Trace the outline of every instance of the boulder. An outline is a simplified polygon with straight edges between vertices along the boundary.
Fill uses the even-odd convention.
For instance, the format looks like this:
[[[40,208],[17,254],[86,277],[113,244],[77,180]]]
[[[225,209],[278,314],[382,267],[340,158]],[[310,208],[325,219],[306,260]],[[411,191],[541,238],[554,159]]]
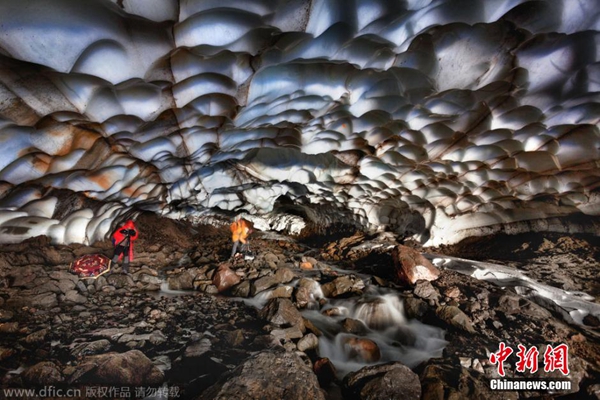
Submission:
[[[344,398],[367,400],[388,399],[419,400],[421,397],[421,386],[418,375],[413,372],[410,368],[398,362],[365,367],[355,372],[350,373],[344,378],[343,387]]]
[[[305,331],[304,321],[302,315],[289,299],[283,298],[272,298],[259,312],[259,317],[279,327],[283,327],[283,328],[295,326],[299,328],[301,332]]]
[[[151,360],[138,350],[131,350],[124,353],[110,353],[92,356],[88,356],[82,363],[81,367],[85,369],[86,373],[82,375],[77,379],[77,383],[84,383],[107,384],[118,386],[158,386],[164,381],[164,373],[154,365]],[[89,368],[90,363],[94,368]]]
[[[48,361],[43,361],[32,366],[25,371],[22,376],[23,383],[28,386],[32,386],[37,387],[55,385],[62,383],[64,378],[58,366],[52,362]]]
[[[436,310],[436,316],[444,322],[449,325],[455,328],[471,333],[475,333],[475,330],[473,326],[473,323],[469,317],[461,310],[455,306],[439,306]]]
[[[227,264],[223,263],[217,269],[213,277],[212,282],[217,289],[219,293],[223,292],[236,285],[242,280]]]
[[[362,362],[366,362],[370,363],[379,361],[381,357],[381,352],[378,345],[373,341],[369,339],[360,337],[348,337],[343,339],[343,345],[346,352],[350,358]]]
[[[292,352],[270,351],[263,351],[248,359],[229,374],[225,375],[215,384],[202,393],[198,400],[252,400],[256,399],[267,400],[324,400],[325,396],[319,385],[317,377],[300,356]]]
[[[432,281],[437,279],[441,272],[427,259],[417,251],[409,247],[403,245],[399,245],[392,250],[392,255],[395,271],[395,279],[402,284],[406,283],[413,285],[420,280]]]
[[[345,275],[337,278],[332,281],[322,285],[321,287],[325,297],[339,297],[344,295],[357,294],[361,294],[365,286],[363,281],[359,278],[353,275]]]

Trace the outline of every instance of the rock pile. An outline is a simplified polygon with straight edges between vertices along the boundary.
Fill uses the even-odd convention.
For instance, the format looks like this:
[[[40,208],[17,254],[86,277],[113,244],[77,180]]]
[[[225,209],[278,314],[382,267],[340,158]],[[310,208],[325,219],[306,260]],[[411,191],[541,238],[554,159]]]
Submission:
[[[541,306],[513,292],[444,269],[436,279],[398,285],[392,254],[402,254],[385,243],[375,247],[358,249],[370,239],[339,241],[314,250],[290,241],[255,239],[260,249],[253,260],[227,260],[229,251],[225,235],[213,232],[189,247],[162,246],[158,243],[143,243],[130,276],[115,270],[94,280],[82,280],[69,272],[69,264],[77,255],[89,252],[109,253],[110,245],[102,242],[92,246],[52,246],[41,237],[25,244],[4,246],[0,254],[0,354],[3,388],[48,386],[85,388],[100,386],[177,388],[177,394],[186,398],[211,399],[240,398],[285,399],[384,399],[401,393],[403,398],[518,398],[522,392],[492,392],[489,381],[498,377],[497,367],[488,359],[502,341],[516,349],[519,344],[540,349],[540,366],[546,344],[568,343],[570,375],[564,378],[558,371],[533,374],[533,378],[569,379],[572,388],[556,395],[594,392],[600,369],[598,338],[585,329],[568,325]],[[385,359],[383,348],[367,334],[391,328],[382,300],[363,300],[376,288],[386,288],[401,305],[408,320],[444,329],[447,343],[441,356],[411,366]],[[344,377],[340,372],[345,367],[323,356],[324,337],[332,334],[340,338],[349,360],[362,366]],[[357,300],[365,318],[350,318],[336,300]],[[400,350],[420,340],[408,330],[397,338],[395,347]],[[330,322],[325,331],[310,317],[313,313]],[[343,253],[346,261],[337,265],[328,258],[328,247],[336,257]],[[515,370],[514,363],[504,365],[511,377],[528,377]],[[549,396],[548,392],[528,392],[532,396]]]

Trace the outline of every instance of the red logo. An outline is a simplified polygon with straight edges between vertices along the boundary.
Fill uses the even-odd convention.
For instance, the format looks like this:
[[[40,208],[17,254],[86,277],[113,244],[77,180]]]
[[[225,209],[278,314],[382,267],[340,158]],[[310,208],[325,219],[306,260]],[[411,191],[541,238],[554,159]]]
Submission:
[[[503,363],[513,352],[512,348],[506,346],[504,342],[500,342],[499,349],[498,353],[492,353],[489,358],[489,361],[493,364],[498,364],[498,372],[500,376],[504,377],[505,375]]]
[[[528,351],[524,345],[519,344],[518,347],[519,351],[517,352],[517,356],[519,360],[516,364],[516,370],[519,372],[525,372],[526,369],[530,369],[531,373],[535,373],[538,369],[538,360],[539,352],[535,346],[532,346]]]
[[[558,370],[565,376],[569,374],[568,359],[568,345],[561,344],[556,346],[548,345],[544,353],[544,371],[547,372]],[[540,353],[534,345],[528,349],[519,343],[516,354],[518,358],[516,365],[516,372],[524,372],[528,370],[532,373],[538,372],[538,357]],[[490,354],[489,359],[490,363],[497,365],[498,374],[503,377],[505,376],[504,363],[514,351],[511,347],[507,346],[504,342],[500,342],[498,352]]]
[[[548,345],[544,354],[544,371],[549,372],[553,371],[558,369],[565,376],[569,374],[568,359],[568,347],[565,343],[552,348],[552,345]]]

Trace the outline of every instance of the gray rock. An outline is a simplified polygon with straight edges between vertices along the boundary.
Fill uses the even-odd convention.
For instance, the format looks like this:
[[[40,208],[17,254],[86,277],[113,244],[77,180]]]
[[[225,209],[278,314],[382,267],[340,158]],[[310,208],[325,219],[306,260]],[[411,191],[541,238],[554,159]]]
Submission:
[[[354,319],[349,318],[345,318],[342,322],[342,331],[347,333],[351,333],[359,335],[365,335],[368,331],[367,327],[362,321]]]
[[[76,379],[75,383],[87,383],[106,384],[118,386],[158,386],[164,381],[164,373],[154,365],[151,360],[138,350],[131,350],[124,353],[111,353],[92,356],[88,356],[79,367],[85,370],[85,373],[81,375]]]
[[[63,301],[68,302],[79,304],[83,304],[87,301],[87,297],[86,297],[75,290],[69,290],[65,295],[61,297]]]
[[[294,272],[289,268],[285,267],[279,267],[275,272],[275,276],[277,279],[279,283],[288,283],[292,281],[296,276]]]
[[[360,294],[364,288],[364,282],[352,275],[345,275],[335,279],[334,281],[325,284],[321,286],[323,293],[327,297],[338,297],[347,294],[351,293]]]
[[[150,343],[156,346],[162,344],[166,342],[168,338],[165,336],[163,332],[159,330],[154,330],[148,339]]]
[[[420,299],[412,297],[407,297],[403,302],[405,311],[408,318],[413,319],[417,319],[422,317],[428,312],[430,308],[428,304],[424,301]]]
[[[48,329],[42,329],[40,330],[30,334],[24,338],[23,339],[24,342],[30,344],[42,343],[45,341],[48,331]]]
[[[277,326],[285,328],[285,327],[296,326],[304,333],[305,329],[302,315],[289,299],[279,298],[273,298],[259,311],[259,317]]]
[[[82,294],[87,294],[88,290],[86,284],[85,285],[84,281],[81,280],[76,283],[77,290],[78,289]]]
[[[273,275],[268,275],[270,276],[265,276],[255,280],[251,286],[251,295],[253,296],[259,293],[276,286],[280,283],[279,279]]]
[[[308,333],[308,334],[301,338],[298,342],[297,347],[299,351],[305,352],[309,350],[317,349],[319,344],[319,340],[317,336],[312,333]]]
[[[110,350],[111,344],[109,340],[106,339],[96,340],[97,341],[76,344],[71,351],[71,355],[74,357],[80,357],[104,353]]]
[[[250,296],[250,293],[251,285],[249,281],[242,281],[231,289],[231,293],[233,296],[246,298]]]
[[[296,325],[291,327],[282,329],[273,329],[270,334],[272,335],[282,342],[289,341],[295,339],[299,339],[303,337],[303,333]]]
[[[320,292],[320,287],[319,283],[314,280],[310,278],[301,278],[295,291],[294,296],[296,302],[299,308],[303,308],[312,302],[314,302]]]
[[[421,397],[421,385],[418,376],[408,367],[398,362],[389,363],[365,367],[356,372],[348,374],[344,379],[343,384],[343,391],[345,398],[354,398],[363,400],[394,399],[419,400]]]
[[[432,300],[438,302],[440,297],[440,293],[432,285],[429,281],[420,281],[416,283],[413,293],[418,297],[423,299]]]
[[[469,317],[461,310],[455,306],[439,306],[436,310],[437,317],[447,324],[461,330],[471,333],[475,333],[475,330],[473,326],[473,323]]]
[[[312,371],[297,354],[290,352],[263,351],[251,357],[229,374],[221,379],[202,394],[197,400],[253,400],[257,399],[266,400],[324,400],[325,396],[319,385],[316,375]]]
[[[124,328],[112,328],[102,329],[91,333],[93,337],[100,337],[115,341],[119,339],[122,335],[126,334],[130,334],[134,332],[135,327],[128,327]]]
[[[271,293],[271,298],[292,298],[293,288],[290,286],[284,285],[286,286],[280,286],[274,289]]]
[[[209,338],[203,338],[198,341],[193,343],[186,348],[183,355],[184,358],[200,358],[204,356],[210,352],[212,348],[212,344]]]
[[[513,391],[492,391],[490,387],[489,380],[483,375],[473,371],[473,373],[460,365],[452,364],[438,364],[431,362],[424,369],[420,375],[420,379],[422,387],[422,399],[432,400],[459,399],[466,399],[515,400],[519,398],[519,392]]]
[[[22,379],[24,384],[35,387],[55,385],[62,383],[65,380],[58,366],[52,362],[48,361],[44,361],[36,364],[24,371],[22,375]]]

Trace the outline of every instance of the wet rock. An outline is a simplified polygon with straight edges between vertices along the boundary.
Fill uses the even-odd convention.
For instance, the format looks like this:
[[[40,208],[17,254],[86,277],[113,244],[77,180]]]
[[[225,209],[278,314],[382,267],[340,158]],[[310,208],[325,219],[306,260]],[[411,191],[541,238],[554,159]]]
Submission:
[[[152,344],[156,346],[160,345],[164,343],[169,339],[167,337],[162,331],[158,330],[154,330],[150,335],[148,339],[148,341]]]
[[[251,284],[249,281],[242,281],[231,289],[231,293],[233,296],[246,298],[250,296]]]
[[[431,281],[435,280],[440,276],[440,272],[430,261],[417,251],[409,247],[403,245],[399,245],[392,250],[392,257],[396,274],[396,278],[399,283],[407,283],[413,285],[417,283],[417,281],[422,280]]]
[[[10,334],[15,333],[19,331],[19,323],[17,322],[7,322],[3,323],[0,323],[0,334]]]
[[[201,338],[201,339],[187,346],[182,357],[187,358],[200,358],[204,356],[210,352],[212,348],[212,344],[209,338]]]
[[[279,400],[283,399],[290,400],[325,400],[325,395],[321,390],[316,376],[312,371],[297,354],[288,352],[263,351],[251,357],[229,374],[225,376],[201,395],[198,400],[228,399],[247,400],[255,399],[268,400]]]
[[[87,302],[87,297],[84,296],[77,291],[75,290],[70,290],[63,296],[61,296],[61,300],[67,302],[69,302],[78,304],[82,304]]]
[[[77,290],[83,294],[87,294],[88,290],[86,285],[84,281],[80,280],[78,282],[77,280],[76,286]]]
[[[160,370],[164,373],[170,370],[172,366],[172,365],[171,361],[169,357],[165,355],[161,355],[156,357],[152,360],[154,365]]]
[[[342,330],[343,332],[355,334],[360,336],[365,335],[368,331],[367,327],[362,321],[354,319],[349,318],[345,318],[342,322]]]
[[[422,299],[431,300],[436,303],[439,302],[440,294],[436,288],[428,281],[421,281],[417,282],[413,291],[414,295]]]
[[[24,338],[23,337],[23,342],[27,343],[28,344],[33,344],[40,343],[44,342],[48,332],[48,329],[42,329],[40,330],[30,334]]]
[[[270,298],[286,298],[290,299],[292,297],[293,289],[291,286],[279,286],[272,291],[270,295]]]
[[[9,321],[13,318],[14,314],[12,311],[7,310],[3,309],[0,309],[0,322],[5,322]]]
[[[158,386],[164,381],[164,373],[154,365],[151,360],[138,350],[131,350],[124,353],[110,353],[86,357],[82,364],[92,365],[86,372],[76,380],[76,383],[85,383],[108,384],[118,386]]]
[[[251,286],[251,295],[253,296],[266,290],[276,286],[280,283],[278,278],[273,275],[267,275],[269,276],[264,276],[254,281]]]
[[[591,398],[596,399],[600,399],[600,384],[592,384],[594,385],[590,385],[587,389],[587,393]]]
[[[107,280],[108,285],[114,286],[116,288],[124,288],[129,287],[134,285],[134,281],[130,275],[122,274],[112,274],[108,275]]]
[[[303,333],[305,329],[302,315],[289,299],[281,298],[273,298],[259,311],[259,317],[279,327],[284,327],[297,326]]]
[[[422,387],[422,395],[421,399],[426,400],[465,399],[515,400],[519,398],[518,392],[512,391],[493,391],[490,389],[489,380],[482,375],[474,371],[470,371],[459,365],[441,364],[430,362],[424,369],[420,375],[420,379]]]
[[[228,344],[232,347],[237,347],[241,345],[245,340],[244,334],[242,329],[236,329],[236,330],[229,332],[228,331],[225,335],[225,339]]]
[[[48,278],[44,278],[40,279],[36,279],[35,283],[36,285],[32,290],[34,294],[47,293],[45,292],[62,293],[61,289],[58,285],[58,281],[51,280]]]
[[[365,400],[388,399],[393,399],[397,398],[417,400],[421,399],[421,386],[418,375],[413,372],[410,368],[398,362],[365,367],[356,372],[348,374],[344,379],[344,384],[343,388],[344,398]]]
[[[95,337],[100,337],[115,341],[119,339],[122,335],[126,334],[130,334],[134,332],[135,327],[126,327],[124,328],[111,328],[103,329],[90,333]]]
[[[379,361],[381,357],[381,352],[378,345],[370,339],[358,337],[347,337],[342,340],[345,351],[350,358],[369,363]]]
[[[475,333],[475,330],[473,326],[473,323],[469,317],[461,310],[455,306],[439,306],[436,310],[437,317],[447,324],[461,330],[471,333]]]
[[[100,276],[94,280],[94,286],[97,291],[102,290],[102,288],[108,284],[108,283],[105,277],[104,276]]]
[[[296,278],[296,276],[294,272],[289,268],[285,267],[280,267],[282,268],[278,268],[275,272],[275,278],[277,279],[278,283],[283,284],[291,282],[292,280]]]
[[[461,294],[460,290],[458,287],[454,286],[449,288],[444,291],[444,295],[447,297],[455,299],[459,297]]]
[[[340,296],[348,294],[361,294],[364,287],[364,282],[360,279],[352,275],[347,275],[336,278],[332,281],[320,286],[325,297],[332,298],[340,297]]]
[[[270,333],[282,343],[289,342],[292,340],[299,339],[303,337],[303,333],[298,326],[293,326],[288,328],[280,329],[273,329]]]
[[[312,333],[308,333],[308,334],[304,336],[298,341],[297,346],[298,350],[304,352],[318,348],[319,342],[318,337]]]
[[[295,301],[299,308],[303,308],[312,302],[316,301],[320,297],[321,291],[319,283],[314,280],[310,278],[301,278],[298,283],[297,287],[294,294]]]
[[[44,361],[36,364],[24,371],[22,375],[22,380],[25,385],[35,387],[55,385],[62,383],[64,379],[59,367],[55,363],[48,361]]]
[[[319,358],[314,362],[313,370],[317,376],[319,382],[322,387],[326,387],[333,382],[336,378],[337,372],[335,367],[329,358]]]
[[[111,347],[110,341],[106,339],[102,339],[95,341],[91,342],[81,343],[74,345],[71,351],[71,355],[74,357],[80,357],[104,353],[109,351]]]
[[[217,289],[219,293],[223,292],[236,285],[242,280],[227,264],[220,264],[212,279],[212,283]]]
[[[303,320],[307,331],[314,333],[314,334],[318,337],[322,336],[322,332],[309,320],[305,318]]]
[[[7,308],[18,309],[18,308],[27,307],[50,309],[56,307],[58,304],[58,298],[56,293],[44,293],[36,295],[29,295],[25,292],[21,292],[14,297],[12,297],[6,301]]]
[[[428,304],[422,300],[417,298],[411,297],[407,297],[403,302],[404,308],[406,315],[409,319],[418,319],[423,317],[430,309]]]
[[[184,270],[183,272],[169,276],[167,280],[169,289],[172,290],[190,290],[194,289],[194,280],[196,275],[194,271],[190,270]]]

